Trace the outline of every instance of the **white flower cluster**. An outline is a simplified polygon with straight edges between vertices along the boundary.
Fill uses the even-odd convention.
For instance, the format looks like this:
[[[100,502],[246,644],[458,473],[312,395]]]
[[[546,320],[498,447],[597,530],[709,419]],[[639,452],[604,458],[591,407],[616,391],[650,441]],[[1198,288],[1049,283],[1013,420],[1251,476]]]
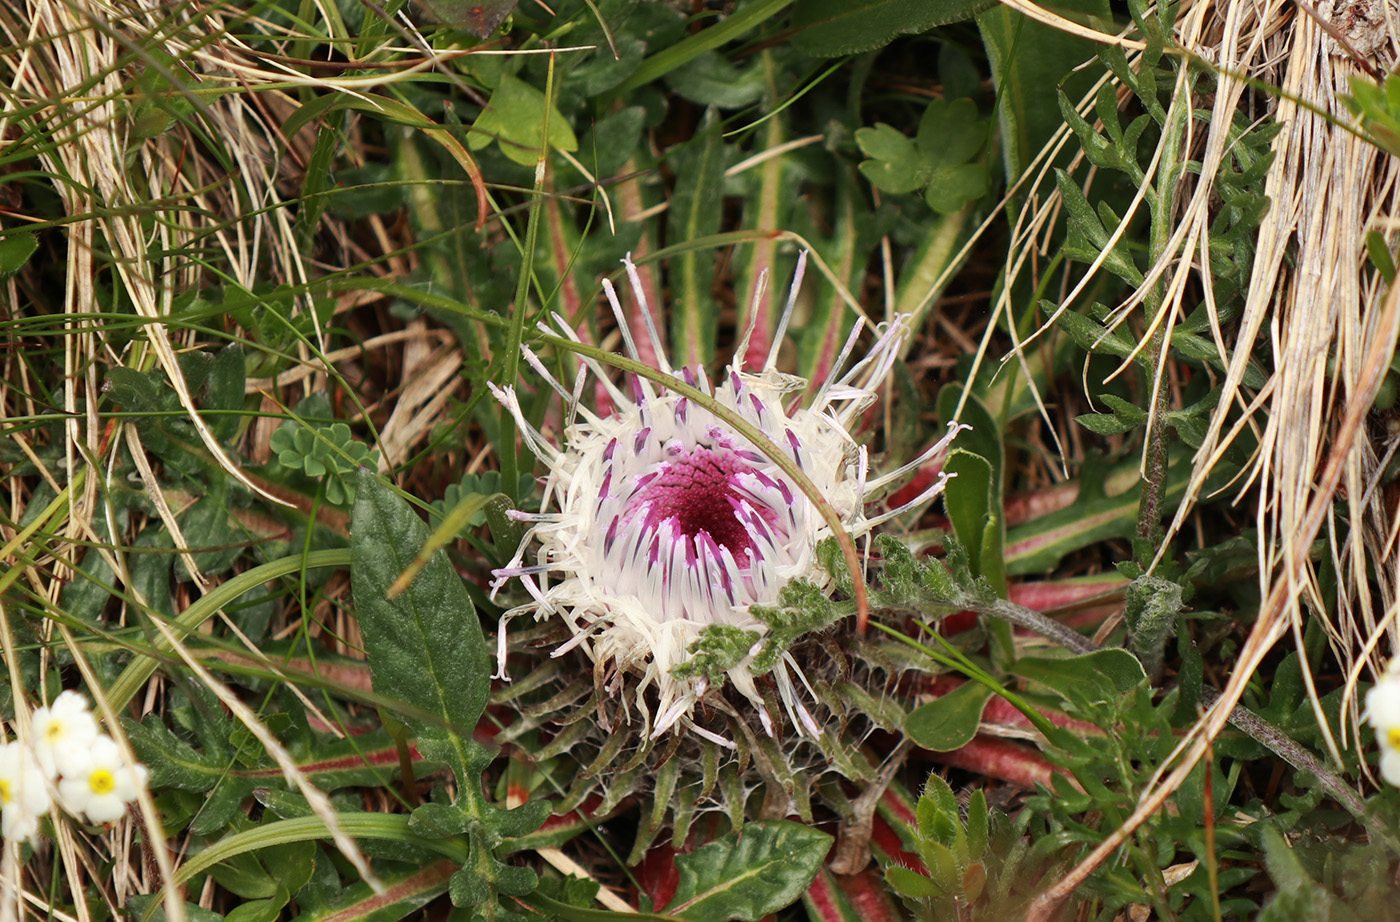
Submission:
[[[38,708],[32,715],[28,744],[18,741],[0,743],[0,832],[7,841],[35,837],[40,817],[51,808],[55,793],[60,806],[70,814],[100,825],[120,818],[145,785],[148,771],[144,765],[128,763],[117,744],[101,732],[84,696],[72,690],[62,692],[50,707]]]

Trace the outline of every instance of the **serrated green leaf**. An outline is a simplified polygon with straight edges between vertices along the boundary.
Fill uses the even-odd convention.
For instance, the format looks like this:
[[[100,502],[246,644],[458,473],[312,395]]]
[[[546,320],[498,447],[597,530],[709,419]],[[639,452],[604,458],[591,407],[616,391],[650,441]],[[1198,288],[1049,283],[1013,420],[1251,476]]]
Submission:
[[[664,913],[695,922],[725,922],[736,919],[753,922],[796,901],[811,882],[825,858],[832,842],[831,836],[805,825],[785,820],[745,823],[742,832],[733,832],[674,860],[679,874],[675,895]]]
[[[967,744],[975,736],[991,691],[978,683],[968,682],[953,691],[910,712],[905,723],[905,732],[916,744],[931,751],[940,752],[951,751]]]
[[[432,556],[406,590],[391,600],[385,594],[428,538],[428,528],[415,512],[371,471],[360,470],[352,524],[352,590],[376,694],[404,702],[435,719],[431,725],[410,714],[403,721],[421,734],[445,728],[452,765],[461,778],[474,757],[470,736],[488,701],[490,660],[478,617],[460,577],[441,550]]]

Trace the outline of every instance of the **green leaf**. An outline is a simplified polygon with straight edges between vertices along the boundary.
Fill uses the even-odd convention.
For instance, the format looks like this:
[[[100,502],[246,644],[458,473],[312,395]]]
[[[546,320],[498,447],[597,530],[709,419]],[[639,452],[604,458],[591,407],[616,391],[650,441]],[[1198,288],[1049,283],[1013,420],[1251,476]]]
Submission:
[[[937,99],[930,103],[920,121],[917,134],[917,147],[925,162],[934,168],[954,167],[966,163],[978,154],[986,140],[987,124],[980,118],[976,104],[969,98],[951,100]]]
[[[697,104],[732,109],[751,105],[761,97],[765,89],[764,69],[756,64],[746,70],[737,67],[717,51],[709,51],[684,64],[667,75],[666,83],[678,95]]]
[[[414,809],[409,819],[409,829],[415,834],[427,839],[449,838],[467,832],[471,825],[471,819],[459,806],[439,803],[425,803]]]
[[[333,919],[337,922],[395,922],[445,892],[448,879],[457,867],[449,861],[438,861],[423,867],[396,868],[389,870],[377,869],[380,880],[392,895],[391,903],[363,882],[357,882],[337,892],[329,902],[315,906],[295,917],[291,922],[316,922]],[[297,895],[297,902],[305,911],[304,892]]]
[[[861,162],[858,167],[863,176],[881,191],[892,194],[900,194],[914,191],[926,183],[929,175],[916,144],[894,128],[884,123],[879,123],[874,127],[857,129],[855,139],[862,152],[870,159]]]
[[[750,664],[754,675],[762,675],[773,669],[792,642],[804,634],[824,629],[852,612],[854,607],[848,602],[835,603],[818,586],[803,577],[786,584],[779,594],[779,606],[754,605],[750,610],[751,615],[768,626],[769,630],[763,638],[762,648]]]
[[[995,80],[1007,178],[1016,179],[1062,123],[1056,96],[1058,87],[1067,82],[1072,86],[1065,92],[1075,99],[1096,75],[1091,72],[1070,76],[1073,68],[1095,55],[1094,44],[1030,19],[1007,6],[996,6],[978,15],[978,24]],[[1083,20],[1087,15],[1111,22],[1111,12],[1107,0],[1062,0],[1054,5],[1057,13],[1073,20]]]
[[[31,232],[10,233],[0,239],[0,282],[16,275],[38,249],[38,238]]]
[[[915,899],[926,899],[947,896],[946,892],[931,879],[908,868],[897,865],[890,865],[885,871],[886,880],[892,888],[903,896]]]
[[[206,393],[202,405],[204,409],[226,411],[239,410],[243,407],[246,378],[246,364],[244,351],[241,346],[235,343],[224,348],[215,354],[206,385]],[[229,413],[208,417],[207,422],[212,431],[221,439],[229,439],[236,435],[241,424],[239,416]]]
[[[1368,255],[1371,261],[1383,278],[1387,285],[1393,284],[1397,273],[1395,261],[1386,244],[1384,236],[1379,231],[1369,231],[1366,236],[1365,241]]]
[[[943,752],[954,750],[970,742],[977,732],[985,706],[991,695],[991,690],[975,682],[967,682],[955,690],[910,712],[905,723],[905,732],[916,744],[930,751]]]
[[[943,214],[948,214],[958,211],[967,203],[982,197],[989,189],[989,175],[986,167],[978,162],[955,167],[939,169],[932,173],[924,193],[925,199],[931,208]]]
[[[392,600],[385,593],[427,540],[429,529],[413,510],[372,472],[362,468],[357,479],[357,496],[352,519],[352,587],[375,693],[409,704],[416,713],[404,716],[404,722],[421,734],[427,729],[449,728],[448,739],[455,753],[453,766],[461,777],[468,763],[467,750],[473,746],[470,736],[489,699],[490,661],[482,630],[466,588],[444,552],[434,553],[408,588]],[[425,723],[419,714],[429,715],[433,723]]]
[[[1280,832],[1269,823],[1261,830],[1261,841],[1269,874],[1279,891],[1266,904],[1257,917],[1257,922],[1329,922],[1352,914],[1334,914],[1334,910],[1345,910],[1326,889],[1309,875],[1302,862]]]
[[[978,789],[970,796],[967,808],[966,843],[968,857],[974,861],[980,860],[986,851],[989,838],[990,820],[984,792]]]
[[[225,918],[225,922],[274,922],[291,898],[284,889],[279,889],[278,893],[270,898],[243,902],[229,911]]]
[[[543,142],[544,123],[548,117],[549,145],[562,151],[575,151],[579,145],[570,125],[539,89],[513,76],[504,74],[493,92],[488,107],[477,119],[467,140],[470,149],[477,150],[487,146],[495,139],[506,157],[523,165],[532,166],[536,163]]]
[[[821,866],[833,841],[828,834],[799,823],[783,820],[746,823],[741,832],[733,832],[674,860],[679,874],[675,895],[664,913],[695,922],[727,922],[733,918],[753,922],[800,899]]]
[[[340,422],[314,429],[295,420],[289,420],[272,433],[269,444],[280,465],[299,470],[313,478],[325,477],[325,498],[334,506],[354,501],[354,484],[347,476],[361,467],[377,469],[380,453],[355,440],[348,424]]]
[[[949,453],[943,469],[954,475],[945,487],[944,502],[957,539],[967,549],[973,575],[985,578],[997,594],[1004,598],[1007,591],[1004,558],[1004,523],[999,513],[1000,503],[994,467],[988,459],[961,448],[954,448]]]
[[[1124,693],[1132,690],[1145,680],[1146,676],[1142,666],[1132,654],[1125,650],[1116,648],[1102,650],[1080,656],[1059,658],[1023,658],[1016,661],[1015,672],[1022,677],[1034,680],[1063,693],[1068,687],[1081,686],[1087,679],[1100,678],[1115,691]]]
[[[131,917],[152,922],[169,922],[160,893],[152,894],[132,894],[127,898],[126,909],[130,911]],[[221,922],[224,917],[217,913],[186,901],[182,904],[187,922]]]
[[[919,837],[951,846],[957,839],[959,816],[957,799],[946,779],[932,774],[926,782],[925,788],[917,803],[915,813]]]
[[[999,507],[1002,493],[1002,470],[1004,466],[1004,453],[1002,437],[1003,425],[999,417],[992,413],[976,392],[964,396],[965,389],[961,383],[953,383],[940,388],[937,398],[938,418],[944,426],[954,421],[955,415],[958,421],[970,427],[957,436],[958,447],[980,456],[991,464],[995,491],[994,505]],[[957,407],[962,404],[960,414]]]
[[[1055,174],[1057,186],[1069,220],[1070,235],[1065,247],[1066,253],[1081,262],[1092,263],[1107,248],[1116,227],[1105,227],[1102,215],[1091,206],[1080,186],[1064,170],[1056,169]],[[1103,266],[1131,285],[1140,285],[1145,277],[1127,254],[1125,240],[1119,239],[1104,259]]]
[[[1137,428],[1137,424],[1129,422],[1113,414],[1090,413],[1076,416],[1075,421],[1086,429],[1097,434],[1108,436],[1123,434]]]
[[[921,840],[919,844],[919,853],[927,868],[934,883],[946,893],[957,894],[960,888],[961,876],[956,855],[949,847],[935,841]]]
[[[1040,300],[1041,308],[1051,315],[1055,315],[1057,325],[1071,337],[1079,347],[1094,354],[1109,355],[1125,358],[1131,356],[1137,344],[1120,329],[1110,330],[1092,319],[1068,309],[1061,312],[1054,302]]]
[[[265,868],[255,852],[243,852],[229,857],[212,868],[210,872],[220,885],[245,900],[267,900],[276,896],[280,884]]]
[[[165,408],[159,384],[154,376],[121,366],[115,366],[107,370],[104,380],[103,389],[121,409],[133,413],[148,413],[157,412]]]
[[[984,523],[991,511],[989,493],[992,483],[992,464],[986,459],[962,448],[952,448],[943,468],[952,475],[945,489],[944,502],[948,516],[958,540],[968,551],[974,575],[979,575],[979,562]]]
[[[833,57],[866,52],[882,47],[901,35],[920,33],[937,26],[969,19],[992,5],[993,0],[808,0],[799,4],[792,19],[792,26],[796,31],[791,44],[802,54],[820,57]]]

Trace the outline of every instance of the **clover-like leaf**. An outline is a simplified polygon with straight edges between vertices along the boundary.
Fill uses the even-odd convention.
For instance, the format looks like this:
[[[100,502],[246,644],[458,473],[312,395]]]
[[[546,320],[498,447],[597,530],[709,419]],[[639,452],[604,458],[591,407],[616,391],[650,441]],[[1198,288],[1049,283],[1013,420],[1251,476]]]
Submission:
[[[912,192],[922,187],[927,182],[928,170],[922,162],[918,148],[914,142],[887,124],[879,123],[873,128],[861,128],[854,133],[857,144],[869,159],[859,163],[859,170],[870,182],[882,191],[892,194]]]

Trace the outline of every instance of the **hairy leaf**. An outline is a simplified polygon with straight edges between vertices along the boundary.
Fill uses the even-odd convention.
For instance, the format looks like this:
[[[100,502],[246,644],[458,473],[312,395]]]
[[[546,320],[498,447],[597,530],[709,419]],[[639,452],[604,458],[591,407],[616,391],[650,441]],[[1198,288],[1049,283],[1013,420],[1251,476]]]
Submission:
[[[428,538],[427,526],[411,508],[374,474],[362,468],[357,481],[357,497],[352,520],[352,589],[376,693],[409,704],[416,713],[403,721],[417,731],[449,729],[453,766],[461,777],[469,761],[470,736],[486,704],[489,692],[490,663],[482,630],[466,588],[443,551],[432,556],[408,588],[393,599],[385,598],[388,589]],[[418,713],[430,716],[431,724],[418,717]]]

